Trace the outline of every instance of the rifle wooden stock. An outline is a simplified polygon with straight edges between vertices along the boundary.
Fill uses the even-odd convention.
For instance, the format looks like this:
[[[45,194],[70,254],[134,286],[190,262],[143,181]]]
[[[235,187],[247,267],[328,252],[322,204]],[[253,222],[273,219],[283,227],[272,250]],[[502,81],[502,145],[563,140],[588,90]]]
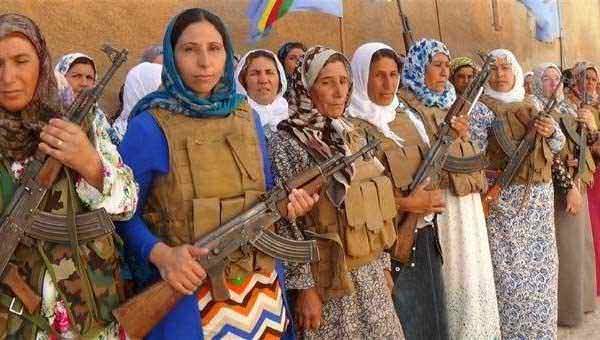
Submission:
[[[41,169],[37,175],[37,180],[40,184],[46,188],[50,188],[54,183],[58,177],[62,169],[63,165],[59,161],[52,157],[47,157]]]
[[[406,264],[410,261],[412,248],[414,247],[415,237],[415,227],[418,220],[422,215],[414,213],[405,213],[402,217],[397,219],[396,228],[397,239],[393,246],[392,252],[393,258],[402,264]]]
[[[184,296],[184,295],[173,288],[170,284],[163,280],[161,280],[146,289],[141,293],[129,300],[113,311],[113,314],[121,325],[127,325],[126,334],[133,339],[141,339],[150,332],[152,328],[162,320],[175,306]],[[150,309],[149,305],[153,306]]]
[[[8,286],[15,296],[20,300],[27,311],[31,314],[35,313],[38,310],[41,303],[41,298],[32,290],[28,284],[20,275],[16,266],[10,263],[7,266],[2,278],[2,283]]]

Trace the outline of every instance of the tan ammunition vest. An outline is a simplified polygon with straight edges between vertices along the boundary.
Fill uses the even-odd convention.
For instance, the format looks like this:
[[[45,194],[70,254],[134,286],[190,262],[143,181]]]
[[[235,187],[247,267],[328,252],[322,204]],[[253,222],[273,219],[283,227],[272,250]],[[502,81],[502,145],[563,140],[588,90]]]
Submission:
[[[332,297],[336,297],[353,294],[354,288],[349,272],[358,267],[378,259],[384,250],[392,246],[395,240],[395,234],[393,220],[396,215],[396,209],[392,184],[389,178],[383,174],[384,169],[381,165],[377,166],[375,159],[368,161],[360,159],[355,164],[355,170],[354,177],[348,189],[342,208],[336,209],[323,191],[315,207],[305,219],[309,231],[317,235],[320,257],[320,261],[312,266],[313,275],[321,298],[325,301]],[[354,131],[349,146],[352,152],[357,152],[364,143],[364,137]]]
[[[537,113],[535,105],[529,101],[510,103],[504,103],[488,96],[484,96],[480,99],[487,107],[495,113],[496,119],[502,121],[504,125],[504,131],[516,148],[527,132],[527,126],[522,123],[517,117],[516,113],[520,112],[524,116],[534,117]],[[552,179],[551,169],[553,158],[553,154],[545,138],[537,135],[535,146],[532,152],[523,163],[512,183],[517,184],[538,183],[549,183]],[[503,171],[511,156],[505,154],[496,138],[490,131],[490,138],[488,138],[487,156],[490,162],[490,169]]]
[[[158,109],[151,112],[164,133],[168,143],[170,173],[156,178],[143,216],[154,233],[170,246],[175,246],[193,243],[206,234],[251,207],[266,190],[262,155],[253,115],[248,105],[244,104],[227,117],[198,119]],[[274,259],[257,251],[253,254],[245,255],[240,251],[230,256],[232,263],[226,270],[227,278],[239,280],[256,271],[267,273],[274,269]]]
[[[408,141],[402,151],[398,148],[394,151],[385,151],[389,163],[391,153],[400,153],[400,160],[397,166],[391,166],[392,175],[395,169],[403,174],[394,175],[394,177],[406,177],[410,170],[410,177],[401,185],[395,180],[397,188],[408,187],[412,178],[426,154],[428,147],[424,145],[408,116],[404,113],[396,115],[396,120],[390,124],[391,129],[404,138],[404,134],[418,138],[414,145]],[[453,173],[443,170],[440,177],[440,188],[450,188],[453,194],[457,196],[464,196],[473,193],[480,193],[487,190],[487,183],[483,170],[470,173]],[[446,117],[447,111],[432,107],[426,107],[409,89],[401,88],[398,93],[401,99],[419,114],[426,128],[427,133],[432,144],[437,139],[438,129]],[[472,157],[480,153],[479,149],[473,142],[456,139],[449,149],[449,155],[460,158]],[[406,159],[401,155],[406,154]],[[406,167],[405,163],[411,165]],[[421,158],[417,158],[420,153]]]
[[[559,154],[562,161],[565,162],[570,159],[577,159],[578,155],[577,142],[580,137],[577,130],[578,124],[575,117],[569,114],[565,114],[556,109],[552,111],[553,118],[557,121],[566,137],[566,144]],[[586,187],[590,187],[593,182],[594,172],[596,168],[589,146],[586,150],[585,159],[586,165],[583,172],[579,177]],[[568,170],[572,178],[576,179],[578,168],[576,167],[569,167]]]

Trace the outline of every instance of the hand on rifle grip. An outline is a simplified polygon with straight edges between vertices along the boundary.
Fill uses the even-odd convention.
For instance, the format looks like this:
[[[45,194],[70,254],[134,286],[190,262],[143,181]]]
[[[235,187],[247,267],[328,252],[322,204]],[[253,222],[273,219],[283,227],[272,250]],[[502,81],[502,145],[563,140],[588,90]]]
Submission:
[[[586,107],[582,107],[577,111],[577,115],[578,115],[577,121],[585,124],[587,129],[590,131],[595,131],[598,129],[597,128],[594,117],[591,111]]]
[[[313,193],[312,196],[304,189],[292,189],[292,192],[288,196],[289,202],[287,206],[287,218],[292,221],[296,218],[306,215],[313,208],[314,204],[318,201],[319,197],[318,193]]]
[[[540,117],[535,120],[534,124],[535,130],[536,128],[537,133],[545,138],[549,138],[550,137],[554,134],[555,130],[554,120],[552,118],[548,117]]]
[[[208,250],[190,245],[183,245],[176,247],[171,247],[161,242],[155,245],[150,254],[149,260],[157,266],[162,278],[178,291],[184,294],[189,295],[193,294],[206,277],[205,269],[201,266],[197,260],[199,257],[208,254]]]
[[[397,204],[399,210],[418,214],[429,213],[440,213],[444,211],[445,207],[445,200],[442,190],[428,190],[427,188],[431,181],[428,177],[424,182],[417,186],[413,193],[406,197],[396,198]]]

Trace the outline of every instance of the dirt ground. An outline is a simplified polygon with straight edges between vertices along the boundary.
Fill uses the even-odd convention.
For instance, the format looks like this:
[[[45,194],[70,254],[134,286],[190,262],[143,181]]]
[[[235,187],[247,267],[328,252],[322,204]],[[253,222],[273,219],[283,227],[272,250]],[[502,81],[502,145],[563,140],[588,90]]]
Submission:
[[[567,328],[561,327],[559,328],[558,337],[559,340],[595,340],[600,339],[600,297],[597,301],[597,308],[595,312],[587,314],[585,317],[584,323],[580,326],[575,328]]]

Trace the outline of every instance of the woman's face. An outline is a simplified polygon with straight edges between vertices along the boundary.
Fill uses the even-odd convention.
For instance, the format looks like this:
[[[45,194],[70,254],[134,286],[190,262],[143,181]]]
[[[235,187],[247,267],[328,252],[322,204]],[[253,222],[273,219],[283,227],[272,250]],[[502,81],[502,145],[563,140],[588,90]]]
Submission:
[[[438,53],[434,55],[430,63],[427,65],[425,73],[425,84],[431,91],[439,93],[443,92],[445,88],[449,75],[449,59],[444,53]]]
[[[35,93],[39,77],[40,67],[40,61],[34,46],[25,36],[18,34],[11,34],[0,40],[0,107],[10,112],[17,112],[26,108],[31,101]]]
[[[224,72],[227,55],[222,36],[210,22],[206,21],[192,23],[184,30],[176,43],[174,52],[176,66],[185,85],[194,92],[201,98],[205,98],[210,96],[212,90],[218,83]]]
[[[391,104],[396,93],[399,81],[399,77],[398,66],[395,60],[387,57],[380,58],[370,66],[367,88],[368,95],[371,101],[380,106],[386,106]]]
[[[585,73],[586,78],[585,79],[585,91],[589,94],[595,93],[598,82],[598,76],[595,70],[593,69],[587,69]],[[583,85],[584,85],[582,80],[580,80],[580,90],[583,90]]]
[[[254,101],[262,105],[267,105],[272,103],[276,98],[279,88],[279,76],[277,68],[272,59],[260,56],[261,57],[254,58],[247,67],[245,79],[245,87],[248,94]]]
[[[554,92],[559,84],[561,79],[561,75],[559,71],[552,67],[547,69],[543,72],[542,79],[542,88],[543,96],[549,99],[553,96]]]
[[[514,87],[516,79],[510,60],[507,58],[497,58],[495,63],[491,64],[491,74],[489,82],[491,88],[498,92],[510,92]]]
[[[313,104],[320,114],[333,119],[340,118],[344,113],[346,101],[350,88],[350,82],[348,73],[343,62],[339,61],[334,61],[328,63],[320,72],[315,82],[311,88],[310,92]]]
[[[284,67],[286,74],[290,75],[295,71],[297,64],[298,59],[304,54],[303,50],[299,48],[293,48],[293,49],[289,51],[284,61]]]
[[[69,70],[65,75],[65,76],[75,95],[76,96],[80,94],[82,90],[88,89],[92,88],[95,84],[95,72],[91,64],[87,64],[78,63],[72,65]]]
[[[463,66],[458,69],[454,74],[452,78],[452,82],[455,88],[457,93],[462,94],[467,88],[471,82],[475,75],[475,71],[473,67],[469,66]]]

